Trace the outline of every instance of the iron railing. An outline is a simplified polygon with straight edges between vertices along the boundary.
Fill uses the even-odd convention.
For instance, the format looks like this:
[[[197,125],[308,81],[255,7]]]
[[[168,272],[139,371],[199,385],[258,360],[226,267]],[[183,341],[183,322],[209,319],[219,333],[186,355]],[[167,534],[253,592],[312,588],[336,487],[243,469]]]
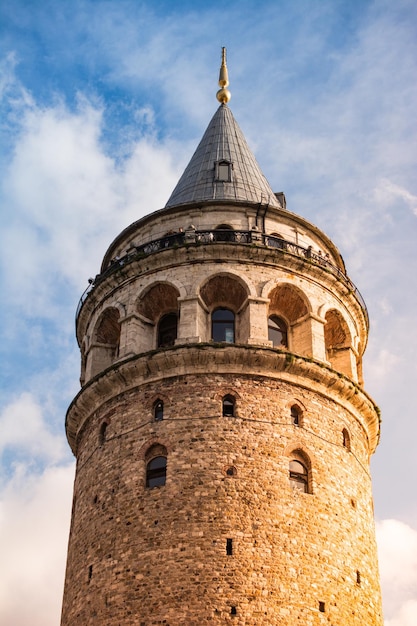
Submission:
[[[332,264],[329,257],[313,251],[311,246],[306,248],[297,244],[272,235],[263,234],[256,230],[247,231],[243,230],[220,229],[212,230],[195,230],[191,229],[184,232],[177,232],[138,246],[132,247],[125,256],[114,258],[108,267],[94,279],[90,279],[88,286],[81,296],[76,312],[77,320],[84,303],[91,291],[107,277],[130,262],[168,248],[176,248],[188,245],[206,245],[220,242],[263,245],[278,250],[280,254],[287,253],[319,266],[332,274],[346,286],[357,298],[365,315],[367,324],[369,324],[369,317],[365,302],[361,294],[349,277],[341,271],[339,267]]]

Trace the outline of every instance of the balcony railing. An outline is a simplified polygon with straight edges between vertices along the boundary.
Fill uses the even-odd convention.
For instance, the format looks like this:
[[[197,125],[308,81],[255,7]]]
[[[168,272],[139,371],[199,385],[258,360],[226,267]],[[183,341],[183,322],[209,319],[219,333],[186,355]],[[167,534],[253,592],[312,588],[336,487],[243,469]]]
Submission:
[[[369,324],[369,318],[367,308],[362,296],[352,281],[336,266],[332,264],[328,256],[313,251],[311,246],[307,248],[275,236],[263,234],[256,230],[247,231],[226,229],[206,230],[198,230],[190,229],[186,231],[174,233],[130,249],[126,255],[113,259],[108,267],[100,274],[96,276],[94,280],[90,279],[88,286],[82,295],[77,307],[76,314],[76,320],[85,301],[94,288],[108,276],[132,261],[169,248],[176,248],[188,245],[207,245],[222,242],[242,244],[263,245],[269,248],[274,248],[281,254],[289,254],[319,266],[332,274],[346,286],[357,298],[365,315],[367,324]]]

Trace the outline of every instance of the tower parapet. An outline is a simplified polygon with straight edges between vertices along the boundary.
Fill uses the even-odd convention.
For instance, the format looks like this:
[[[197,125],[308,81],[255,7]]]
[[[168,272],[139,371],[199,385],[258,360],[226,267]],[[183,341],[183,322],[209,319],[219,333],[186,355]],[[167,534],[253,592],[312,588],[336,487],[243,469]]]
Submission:
[[[100,272],[77,310],[77,337],[82,355],[81,389],[67,411],[67,437],[77,460],[62,626],[78,623],[106,625],[231,623],[252,624],[317,624],[382,625],[369,464],[380,434],[377,407],[363,389],[361,361],[367,341],[369,323],[365,303],[348,277],[338,248],[318,228],[285,208],[283,194],[273,194],[226,103],[222,102],[165,208],[136,222],[118,236],[105,255]],[[225,89],[228,79],[223,70],[220,87]]]

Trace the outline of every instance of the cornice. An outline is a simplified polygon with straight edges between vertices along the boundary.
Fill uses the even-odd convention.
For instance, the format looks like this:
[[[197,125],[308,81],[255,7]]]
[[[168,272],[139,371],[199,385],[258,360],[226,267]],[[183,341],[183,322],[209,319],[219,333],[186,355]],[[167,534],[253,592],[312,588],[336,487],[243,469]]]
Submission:
[[[205,343],[181,345],[133,356],[114,364],[92,379],[81,389],[69,407],[66,417],[66,432],[72,451],[76,454],[79,435],[93,413],[107,402],[125,393],[148,383],[156,382],[173,377],[192,375],[229,374],[263,377],[282,381],[312,390],[342,406],[352,414],[363,427],[368,438],[369,454],[373,453],[379,441],[380,429],[379,410],[373,401],[364,390],[347,377],[324,364],[283,350],[261,347]]]

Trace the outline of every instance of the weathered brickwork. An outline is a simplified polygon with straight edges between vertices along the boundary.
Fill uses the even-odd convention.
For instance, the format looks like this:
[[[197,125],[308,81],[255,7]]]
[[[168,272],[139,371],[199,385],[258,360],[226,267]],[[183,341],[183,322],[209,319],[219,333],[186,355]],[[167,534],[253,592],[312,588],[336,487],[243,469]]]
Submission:
[[[77,336],[82,354],[81,389],[67,412],[67,437],[77,459],[72,520],[61,626],[132,626],[217,624],[311,626],[382,626],[369,461],[379,439],[379,412],[361,387],[361,360],[367,341],[368,321],[363,302],[344,276],[344,264],[335,246],[315,227],[283,209],[274,208],[264,215],[266,233],[288,241],[276,249],[265,238],[257,243],[215,240],[208,235],[220,224],[247,231],[256,226],[258,208],[232,204],[171,208],[142,219],[121,234],[107,252],[101,271],[77,316]],[[219,306],[233,314],[233,341],[212,341],[214,315]],[[180,245],[156,244],[149,253],[129,254],[131,248],[188,228],[190,232]],[[166,458],[165,484],[146,486],[150,476],[149,461]],[[275,345],[270,332],[271,318],[284,323],[287,337],[282,345]],[[316,252],[315,261],[289,244],[296,242]],[[329,256],[332,266],[320,263],[319,251]],[[194,232],[209,232],[203,243]],[[163,420],[154,407],[160,402]]]
[[[88,421],[80,437],[73,520],[67,578],[72,582],[66,593],[65,623],[146,624],[196,624],[200,623],[287,624],[299,618],[304,624],[380,624],[371,495],[366,439],[361,426],[348,410],[306,388],[260,376],[191,374],[141,386],[105,403]],[[168,451],[167,485],[146,489],[144,453],[155,441],[164,444]],[[292,450],[302,449],[311,460],[311,493],[302,493],[290,488],[288,466]],[[228,393],[236,396],[236,416],[222,417],[222,397]],[[152,405],[157,398],[164,399],[164,419],[157,423],[153,418]],[[291,424],[290,408],[294,403],[302,408],[302,425]],[[108,422],[105,444],[99,445],[100,425],[105,418]],[[342,428],[347,428],[351,437],[351,451],[343,447]],[[233,539],[233,555],[226,555],[226,538]],[[227,476],[226,469],[236,467],[236,476]],[[319,611],[319,602],[325,602],[325,613]],[[231,616],[231,606],[236,607],[236,616]]]

